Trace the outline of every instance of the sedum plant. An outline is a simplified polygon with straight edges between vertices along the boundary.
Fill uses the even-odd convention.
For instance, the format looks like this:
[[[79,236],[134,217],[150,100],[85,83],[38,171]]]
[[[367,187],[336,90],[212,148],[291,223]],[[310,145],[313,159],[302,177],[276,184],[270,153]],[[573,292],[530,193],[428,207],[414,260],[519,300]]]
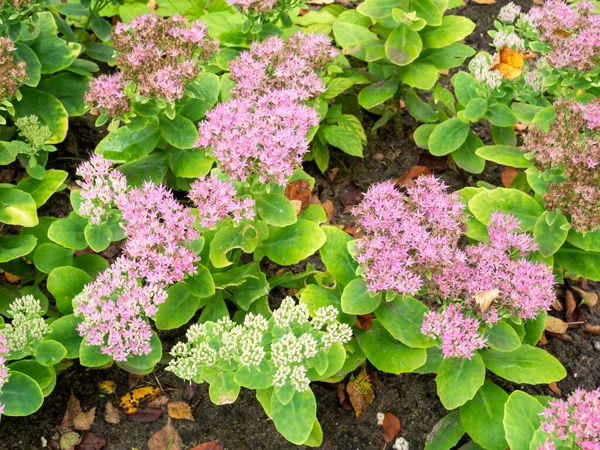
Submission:
[[[307,305],[296,305],[292,298],[286,297],[268,320],[262,315],[246,314],[242,323],[237,324],[228,318],[191,326],[187,333],[188,342],[176,344],[171,351],[173,358],[166,370],[172,370],[179,377],[199,383],[205,381],[210,384],[209,392],[212,402],[219,405],[235,402],[241,386],[256,390],[256,395],[268,416],[272,418],[277,429],[286,439],[298,445],[302,444],[313,447],[321,446],[322,432],[316,416],[316,401],[309,385],[311,381],[325,380],[342,369],[347,355],[343,345],[352,338],[351,328],[346,324],[338,322],[339,311],[332,306],[319,307],[311,321]]]

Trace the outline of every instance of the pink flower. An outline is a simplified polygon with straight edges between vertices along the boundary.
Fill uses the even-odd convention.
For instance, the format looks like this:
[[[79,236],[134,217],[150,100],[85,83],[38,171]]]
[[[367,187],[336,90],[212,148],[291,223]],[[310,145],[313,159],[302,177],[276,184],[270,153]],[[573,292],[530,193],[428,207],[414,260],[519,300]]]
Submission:
[[[0,37],[0,66],[2,69],[0,72],[0,103],[4,100],[10,100],[16,93],[20,85],[27,80],[26,63],[22,61],[17,62],[13,54],[15,47],[13,41],[6,37]]]
[[[265,14],[271,11],[278,4],[278,0],[227,0],[228,4],[237,8],[244,14],[252,13]]]
[[[86,93],[84,99],[86,103],[90,104],[104,112],[110,116],[122,116],[130,110],[130,102],[124,91],[126,84],[121,73],[117,73],[110,75],[101,75],[91,81],[89,90]]]
[[[498,16],[503,22],[512,23],[515,21],[521,11],[521,7],[511,2],[501,8]]]
[[[584,107],[583,117],[587,122],[587,128],[591,129],[600,128],[600,100],[594,99],[588,104]]]
[[[211,175],[194,181],[189,192],[189,198],[194,202],[198,209],[198,216],[202,227],[210,228],[230,215],[236,223],[245,219],[254,219],[254,201],[251,197],[237,198],[237,193],[234,186],[231,182],[219,180],[217,176],[213,174]]]
[[[207,119],[199,124],[199,140],[195,143],[198,148],[210,147],[212,155],[217,161],[221,170],[235,180],[245,181],[251,173],[256,174],[259,181],[266,184],[272,181],[282,186],[301,165],[303,155],[308,151],[307,134],[312,126],[318,125],[318,116],[314,110],[297,102],[284,90],[277,90],[256,98],[239,97],[218,105],[207,113]]]

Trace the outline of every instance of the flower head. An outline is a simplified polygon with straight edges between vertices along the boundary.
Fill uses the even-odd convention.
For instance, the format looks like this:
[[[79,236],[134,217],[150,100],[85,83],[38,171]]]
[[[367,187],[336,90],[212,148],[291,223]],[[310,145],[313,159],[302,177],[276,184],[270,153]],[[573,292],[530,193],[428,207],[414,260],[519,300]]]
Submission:
[[[4,353],[6,354],[30,349],[34,345],[42,339],[43,335],[49,331],[48,326],[40,315],[42,311],[39,301],[29,294],[15,300],[9,305],[8,312],[12,317],[12,321],[0,330],[0,335],[4,337],[0,350],[0,354]],[[7,352],[1,352],[5,348]]]
[[[124,115],[130,111],[131,105],[129,99],[125,93],[125,88],[127,83],[121,72],[109,75],[101,75],[95,78],[90,82],[90,86],[84,97],[85,102],[102,111],[111,116],[119,117]]]
[[[521,12],[521,7],[511,2],[501,8],[498,17],[504,22],[509,23],[513,23]]]
[[[227,2],[230,6],[234,6],[244,14],[253,13],[262,14],[266,14],[270,12],[278,4],[278,0],[227,0]]]
[[[492,63],[489,55],[482,53],[472,59],[469,63],[469,69],[473,76],[477,81],[486,85],[491,89],[495,89],[501,86],[503,76],[498,70],[492,70]]]
[[[13,53],[17,49],[12,41],[6,37],[0,37],[0,66],[3,70],[0,70],[0,102],[4,100],[10,100],[16,93],[20,85],[27,80],[26,63],[22,61],[17,62]]]

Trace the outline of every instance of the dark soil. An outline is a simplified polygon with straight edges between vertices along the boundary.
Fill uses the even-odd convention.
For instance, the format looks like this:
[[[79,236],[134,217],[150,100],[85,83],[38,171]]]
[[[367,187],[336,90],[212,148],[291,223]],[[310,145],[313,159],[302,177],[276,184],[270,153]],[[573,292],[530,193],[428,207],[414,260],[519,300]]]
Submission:
[[[160,367],[155,373],[142,379],[129,378],[127,373],[115,367],[104,370],[89,370],[76,364],[59,375],[57,387],[37,413],[25,418],[3,417],[0,427],[0,450],[24,450],[45,448],[60,439],[59,426],[71,393],[80,399],[84,411],[97,406],[95,422],[90,430],[108,442],[104,450],[146,449],[149,438],[167,423],[166,410],[155,422],[141,423],[131,422],[121,413],[121,424],[109,424],[103,420],[106,402],[118,406],[120,396],[132,388],[150,384],[161,387],[171,399],[180,399],[186,384]],[[318,416],[324,432],[323,450],[390,449],[392,444],[385,445],[376,417],[378,412],[392,412],[400,419],[402,426],[400,435],[410,443],[411,450],[423,449],[427,434],[446,412],[437,398],[434,375],[388,375],[369,368],[375,391],[374,403],[358,418],[340,403],[335,386],[319,383],[313,385],[318,405]],[[374,182],[400,177],[418,162],[431,168],[454,190],[483,180],[499,185],[500,169],[493,166],[477,177],[452,169],[445,159],[434,158],[416,147],[410,137],[416,125],[410,118],[405,118],[404,129],[399,134],[390,123],[374,135],[368,132],[369,143],[362,161],[337,153],[333,153],[330,167],[340,169],[333,181],[320,175],[317,169],[309,164],[306,169],[317,179],[316,191],[322,202],[330,200],[334,203],[334,224],[352,225],[351,216],[339,197],[352,200]],[[206,386],[199,386],[195,397],[197,404],[193,411],[195,421],[175,420],[174,424],[187,449],[208,441],[217,441],[230,450],[281,450],[299,448],[287,442],[277,432],[250,391],[244,389],[234,404],[216,407],[209,400]],[[595,389],[600,381],[600,336],[585,333],[576,326],[560,339],[549,337],[545,348],[562,362],[568,371],[568,377],[557,385],[565,395],[577,387]],[[80,118],[72,122],[69,136],[60,154],[64,158],[50,161],[49,166],[74,172],[74,167],[91,152],[102,135],[102,131],[93,128],[93,119]],[[508,1],[500,0],[494,5],[469,4],[455,13],[467,16],[477,23],[477,30],[466,42],[481,50],[487,50],[488,37],[486,33],[499,10]],[[68,195],[64,192],[55,195],[41,213],[65,217],[69,211]],[[502,381],[501,386],[508,390],[523,389],[533,393],[553,395],[547,386],[517,386]],[[600,314],[584,305],[580,311],[586,323],[600,325]],[[104,380],[113,380],[118,387],[114,395],[102,395],[97,384]],[[175,342],[182,337],[182,330],[165,334],[165,342]],[[273,291],[273,303],[277,303],[286,292]],[[364,121],[367,132],[375,119],[365,115]],[[519,0],[525,9],[531,3]]]

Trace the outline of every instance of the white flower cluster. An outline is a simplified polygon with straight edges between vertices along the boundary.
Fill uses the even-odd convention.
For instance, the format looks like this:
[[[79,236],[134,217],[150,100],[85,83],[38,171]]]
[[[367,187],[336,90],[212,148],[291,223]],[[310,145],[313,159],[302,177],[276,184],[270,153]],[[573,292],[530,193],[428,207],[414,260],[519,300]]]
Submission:
[[[502,79],[502,75],[499,71],[491,70],[491,61],[488,54],[483,53],[478,55],[469,62],[469,69],[476,80],[481,83],[488,85],[491,89],[495,89],[501,86]]]
[[[521,7],[512,2],[511,2],[501,8],[498,16],[501,21],[508,23],[512,23],[516,20],[519,15],[521,11]]]
[[[274,313],[270,322],[261,315],[247,314],[243,324],[236,324],[228,318],[223,318],[215,323],[199,324],[193,325],[187,332],[188,343],[177,343],[170,352],[173,357],[167,369],[184,379],[196,379],[202,366],[212,367],[220,362],[236,363],[241,367],[259,367],[269,354],[275,369],[272,385],[280,387],[290,384],[297,392],[308,390],[310,381],[307,374],[307,362],[321,351],[326,351],[335,343],[346,343],[352,338],[352,331],[350,327],[337,321],[338,311],[334,306],[321,307],[315,311],[315,316],[311,322],[307,305],[298,305],[288,296]]]
[[[529,86],[536,92],[540,92],[540,93],[544,91],[544,86],[545,76],[538,70],[533,70],[526,73],[524,77],[525,83]]]
[[[13,318],[11,323],[7,324],[0,332],[6,337],[6,347],[10,353],[22,350],[40,340],[49,331],[49,327],[39,315],[42,310],[39,301],[35,299],[31,294],[12,301],[7,311]]]
[[[508,47],[518,51],[523,51],[525,48],[525,43],[523,39],[519,37],[516,33],[507,33],[500,31],[495,34],[493,42],[494,47],[499,50],[505,47]]]

